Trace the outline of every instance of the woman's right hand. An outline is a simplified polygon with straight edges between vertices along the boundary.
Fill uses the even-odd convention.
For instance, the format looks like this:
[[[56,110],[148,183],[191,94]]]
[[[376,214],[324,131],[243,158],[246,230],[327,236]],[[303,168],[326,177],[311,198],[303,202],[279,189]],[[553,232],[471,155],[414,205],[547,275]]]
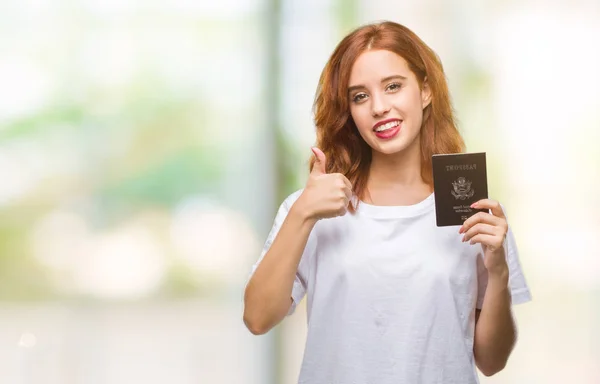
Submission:
[[[309,219],[316,220],[335,217],[344,215],[347,211],[348,204],[352,196],[352,186],[349,180],[343,175],[339,173],[327,174],[326,169],[327,160],[325,154],[319,149],[313,146],[312,150],[316,159],[306,185],[301,195],[296,202],[300,207],[301,211],[305,213]]]

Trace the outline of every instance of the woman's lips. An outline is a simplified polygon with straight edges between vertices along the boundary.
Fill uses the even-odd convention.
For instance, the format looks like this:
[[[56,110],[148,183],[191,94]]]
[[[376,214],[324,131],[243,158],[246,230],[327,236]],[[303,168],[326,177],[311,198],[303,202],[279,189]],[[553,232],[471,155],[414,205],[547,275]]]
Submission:
[[[376,131],[374,132],[377,137],[381,139],[390,139],[396,136],[399,132],[401,128],[402,124],[401,122],[399,125],[383,131]]]

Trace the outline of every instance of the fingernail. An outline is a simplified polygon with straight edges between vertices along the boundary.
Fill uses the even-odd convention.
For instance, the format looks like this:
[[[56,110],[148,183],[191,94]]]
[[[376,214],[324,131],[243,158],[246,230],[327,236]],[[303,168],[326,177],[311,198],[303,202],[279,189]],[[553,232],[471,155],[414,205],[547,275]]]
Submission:
[[[466,235],[462,237],[462,242],[465,242],[466,240]]]
[[[478,203],[474,203],[470,205],[471,208],[475,208],[475,207],[477,204]]]

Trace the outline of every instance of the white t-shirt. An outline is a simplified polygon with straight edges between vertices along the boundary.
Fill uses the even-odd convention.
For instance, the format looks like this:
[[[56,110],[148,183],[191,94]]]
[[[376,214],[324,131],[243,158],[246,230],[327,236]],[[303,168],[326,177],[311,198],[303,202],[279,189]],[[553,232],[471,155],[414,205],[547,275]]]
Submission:
[[[487,284],[487,272],[483,263],[483,252],[480,244],[463,243],[457,226],[436,227],[434,198],[433,194],[421,202],[410,206],[374,206],[361,202],[356,213],[318,221],[311,232],[297,271],[292,293],[293,303],[288,314],[292,314],[297,304],[307,294],[308,331],[299,384],[469,384],[478,383],[473,354],[475,308],[481,308]],[[510,273],[509,282],[513,305],[532,299],[520,265],[514,237],[509,228],[505,247]],[[281,205],[259,260],[252,269],[252,274],[272,243],[290,208],[302,191],[290,195]]]

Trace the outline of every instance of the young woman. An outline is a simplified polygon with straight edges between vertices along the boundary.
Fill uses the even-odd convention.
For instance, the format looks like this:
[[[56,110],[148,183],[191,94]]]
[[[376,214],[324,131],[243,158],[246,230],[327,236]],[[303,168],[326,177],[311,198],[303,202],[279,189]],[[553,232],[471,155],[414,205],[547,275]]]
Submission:
[[[299,384],[319,384],[478,383],[475,365],[486,375],[492,375],[503,369],[517,339],[510,305],[530,301],[530,294],[518,260],[517,246],[500,203],[486,198],[474,206],[490,210],[473,215],[459,227],[436,227],[431,158],[432,154],[464,152],[464,143],[455,125],[444,72],[436,55],[420,38],[404,26],[389,21],[360,27],[342,40],[324,68],[316,94],[315,111],[317,142],[306,187],[290,195],[281,205],[259,261],[255,265],[245,291],[244,323],[253,334],[264,334],[293,311],[298,302],[307,294],[308,333]]]

